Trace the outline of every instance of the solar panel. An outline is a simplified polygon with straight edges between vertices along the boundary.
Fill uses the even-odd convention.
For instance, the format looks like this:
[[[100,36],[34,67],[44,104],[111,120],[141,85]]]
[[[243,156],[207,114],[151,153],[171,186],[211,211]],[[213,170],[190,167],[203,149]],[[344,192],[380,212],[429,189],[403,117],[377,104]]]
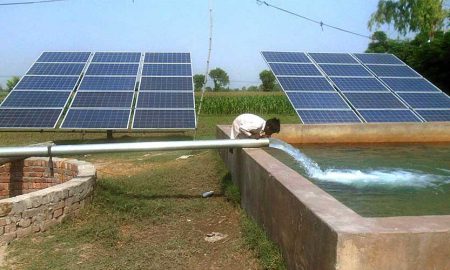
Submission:
[[[345,92],[361,92],[366,91],[364,92],[376,91],[381,92],[379,91],[389,92],[389,90],[379,82],[376,78],[356,77],[332,77],[331,79],[335,85],[339,88],[340,91]]]
[[[398,108],[406,108],[399,99],[395,97],[392,93],[364,93],[348,92],[344,94],[346,97],[356,109],[384,109],[391,108],[389,109]]]
[[[358,111],[367,122],[420,122],[420,120],[409,110],[360,110]]]
[[[63,108],[65,105],[71,93],[69,92],[62,92],[40,91],[13,91],[3,103],[1,107],[20,108]]]
[[[404,63],[391,54],[375,54],[367,53],[369,54],[361,53],[352,54],[362,62],[362,63],[367,64],[402,64]]]
[[[359,65],[348,65],[328,64],[321,64],[319,65],[325,73],[329,76],[360,76],[358,77],[365,76],[371,76],[371,75],[363,66]]]
[[[131,109],[106,109],[102,110],[98,109],[70,109],[67,114],[61,127],[61,128],[66,129],[127,129],[131,111]]]
[[[89,52],[44,52],[38,59],[36,62],[77,62],[82,63],[87,62],[91,53]]]
[[[71,106],[73,108],[77,108],[81,107],[88,108],[131,108],[132,103],[134,94],[133,92],[78,92],[74,99],[74,100]]]
[[[309,63],[311,62],[304,52],[271,52],[265,51],[263,52],[262,53],[263,57],[265,58],[267,62],[277,62],[296,63]]]
[[[314,64],[301,64],[293,63],[295,64],[287,63],[269,63],[269,65],[275,75],[286,75],[307,76],[322,76],[322,75],[318,69],[316,68]]]
[[[141,58],[141,53],[137,52],[96,52],[93,57],[92,62],[101,62],[106,63],[104,62],[115,63],[139,63]]]
[[[193,91],[193,86],[192,77],[142,77],[140,86],[140,90],[143,91],[150,90],[150,91],[154,90],[165,91]]]
[[[398,92],[440,92],[440,90],[432,84],[426,80],[422,78],[382,78],[381,80],[387,84],[393,91]]]
[[[27,75],[80,75],[85,65],[84,63],[35,63],[30,69],[27,73]]]
[[[144,76],[192,76],[191,68],[191,64],[144,64],[142,74]]]
[[[191,109],[189,110],[148,110],[136,109],[135,114],[133,125],[133,129],[194,129],[196,125],[195,120],[195,111]]]
[[[188,53],[145,53],[145,56],[144,63],[191,63],[190,54]]]
[[[126,63],[122,64],[113,63],[115,64],[106,63],[108,64],[98,63],[91,63],[88,68],[86,74],[87,75],[110,75],[133,76],[137,76],[139,65],[138,63],[134,64],[130,64]]]
[[[138,98],[136,108],[194,108],[194,101],[193,94],[188,92],[140,92]]]
[[[322,93],[300,92],[286,92],[287,95],[294,106],[295,109],[349,109],[349,107],[341,97],[340,97],[338,93]]]
[[[285,77],[277,76],[278,79],[284,91],[335,91],[331,85],[325,78],[321,77]]]
[[[80,84],[79,91],[90,91],[94,90],[103,91],[134,91],[135,89],[136,77],[111,77],[89,76],[85,76]]]
[[[448,110],[416,110],[417,113],[421,116],[427,121],[431,122],[442,121],[450,121],[450,110],[446,109]]]
[[[358,63],[350,54],[346,53],[308,53],[314,60],[317,63]]]
[[[359,123],[361,122],[357,115],[353,111],[349,110],[297,110],[298,113],[301,119],[304,124],[311,124],[332,123]]]
[[[395,65],[367,65],[367,67],[379,77],[420,77],[420,75],[414,71],[414,70],[407,66]]]
[[[37,128],[41,129],[54,128],[63,109],[14,109],[0,108],[0,128]]]
[[[435,108],[439,108],[450,109],[450,98],[446,94],[442,93],[399,93],[400,97],[413,108],[416,109],[420,108],[422,109]]]
[[[56,90],[69,91],[73,91],[77,83],[79,76],[27,76],[29,75],[23,77],[21,81],[17,84],[14,90]]]

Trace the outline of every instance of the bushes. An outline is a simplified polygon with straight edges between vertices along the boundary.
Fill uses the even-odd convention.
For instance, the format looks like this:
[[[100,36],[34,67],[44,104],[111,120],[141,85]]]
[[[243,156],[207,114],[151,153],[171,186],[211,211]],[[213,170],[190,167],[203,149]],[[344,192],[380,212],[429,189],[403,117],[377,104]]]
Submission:
[[[222,93],[209,93],[205,94],[202,105],[201,114],[240,114],[244,113],[267,114],[288,114],[293,115],[295,112],[288,100],[286,96],[282,93],[232,93],[234,92],[226,93]],[[196,107],[198,111],[200,103],[200,95],[196,95]]]

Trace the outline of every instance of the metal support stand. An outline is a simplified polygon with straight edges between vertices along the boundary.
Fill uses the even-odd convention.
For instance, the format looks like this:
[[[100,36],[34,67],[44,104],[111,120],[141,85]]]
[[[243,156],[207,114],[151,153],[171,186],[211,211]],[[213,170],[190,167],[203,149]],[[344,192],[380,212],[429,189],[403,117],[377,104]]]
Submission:
[[[108,140],[112,140],[113,138],[113,131],[111,130],[107,130],[107,138]]]
[[[47,147],[49,159],[48,164],[48,166],[50,177],[54,177],[54,168],[53,164],[52,155],[51,149],[52,145],[48,145]]]

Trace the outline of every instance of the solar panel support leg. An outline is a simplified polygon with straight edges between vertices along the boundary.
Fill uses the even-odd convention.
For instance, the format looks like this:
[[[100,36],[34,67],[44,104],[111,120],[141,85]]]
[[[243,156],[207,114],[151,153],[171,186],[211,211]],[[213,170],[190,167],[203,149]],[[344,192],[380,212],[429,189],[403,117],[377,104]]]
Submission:
[[[47,147],[49,159],[48,164],[48,168],[50,176],[50,177],[54,177],[54,170],[52,156],[51,149],[52,145],[48,145]]]
[[[107,138],[108,140],[112,140],[113,138],[113,131],[111,130],[107,130]]]

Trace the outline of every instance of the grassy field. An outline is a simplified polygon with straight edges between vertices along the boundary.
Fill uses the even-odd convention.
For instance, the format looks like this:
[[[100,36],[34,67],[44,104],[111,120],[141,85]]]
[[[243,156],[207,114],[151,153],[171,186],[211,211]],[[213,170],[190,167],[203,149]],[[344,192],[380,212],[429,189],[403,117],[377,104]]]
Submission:
[[[239,207],[239,194],[216,151],[212,150],[84,155],[73,157],[94,163],[98,171],[98,181],[93,203],[83,210],[82,214],[49,231],[13,242],[7,249],[3,268],[11,269],[281,269],[285,267],[278,249],[268,240],[265,234]],[[134,133],[114,133],[116,142],[133,141],[187,140],[215,138],[215,124],[230,124],[236,115],[206,115],[200,115],[197,132],[166,134]],[[79,133],[47,132],[1,132],[0,145],[23,145],[51,140],[59,144],[86,143],[105,142],[106,133],[89,133],[83,136]],[[213,243],[203,240],[210,232],[218,232],[228,235],[226,239]],[[283,123],[297,123],[297,116],[268,114],[262,117],[279,117]],[[200,193],[214,189],[215,195],[208,199],[201,198]],[[186,159],[177,159],[183,155],[191,155]]]

